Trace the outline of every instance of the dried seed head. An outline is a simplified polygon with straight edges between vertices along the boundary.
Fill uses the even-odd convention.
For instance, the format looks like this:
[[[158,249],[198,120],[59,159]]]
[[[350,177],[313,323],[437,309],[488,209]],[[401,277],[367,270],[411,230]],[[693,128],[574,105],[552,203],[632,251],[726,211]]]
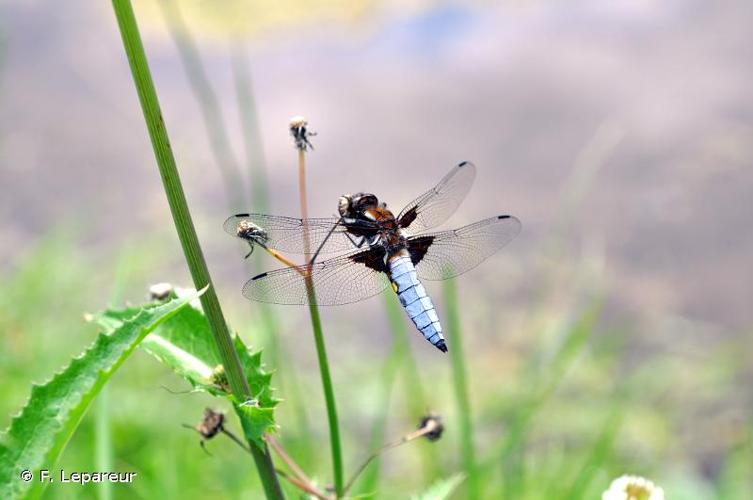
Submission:
[[[602,500],[664,500],[664,493],[662,488],[657,486],[651,481],[639,476],[623,475],[612,482],[608,490],[603,493]]]
[[[308,121],[302,116],[295,116],[290,119],[290,131],[295,143],[296,148],[302,151],[306,151],[309,149],[314,150],[313,146],[309,140],[310,137],[317,134],[308,130]]]
[[[223,413],[214,411],[210,408],[205,408],[203,419],[195,428],[204,439],[210,439],[223,430],[224,426],[225,415]]]
[[[149,293],[151,300],[162,300],[166,299],[170,295],[173,290],[173,286],[169,283],[163,282],[152,285],[149,289]]]
[[[308,123],[305,117],[304,117],[300,115],[296,115],[290,119],[290,128],[292,129],[297,128],[306,127]]]
[[[428,440],[433,441],[440,439],[444,429],[441,417],[438,414],[430,413],[420,419],[419,429],[425,430],[429,431],[424,435]]]
[[[236,229],[237,236],[251,242],[255,242],[266,243],[268,237],[266,231],[259,226],[245,219],[239,222]]]

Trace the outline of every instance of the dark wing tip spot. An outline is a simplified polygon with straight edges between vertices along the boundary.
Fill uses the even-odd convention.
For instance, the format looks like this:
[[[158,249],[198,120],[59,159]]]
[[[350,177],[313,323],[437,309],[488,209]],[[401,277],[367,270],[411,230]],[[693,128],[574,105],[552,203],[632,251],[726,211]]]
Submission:
[[[448,350],[444,340],[439,340],[435,345],[439,350],[446,353]]]
[[[515,234],[518,234],[522,228],[522,223],[517,217],[510,215],[501,215],[496,217],[499,220],[507,220],[511,222],[513,226],[517,226],[517,230],[516,230]]]
[[[469,161],[463,161],[459,163],[458,168],[460,168],[464,167],[468,165],[472,165],[473,164]]]
[[[239,214],[235,214],[234,217],[247,217],[251,215],[248,213],[237,213]]]
[[[263,273],[253,277],[251,280],[251,281],[255,281],[255,280],[263,278],[269,274],[266,272],[264,273]]]

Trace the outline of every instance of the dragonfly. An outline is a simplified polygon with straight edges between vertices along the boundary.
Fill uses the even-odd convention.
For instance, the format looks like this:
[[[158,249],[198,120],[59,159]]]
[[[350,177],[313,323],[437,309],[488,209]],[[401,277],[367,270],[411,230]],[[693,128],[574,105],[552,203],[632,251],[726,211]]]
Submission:
[[[473,269],[516,237],[521,232],[521,221],[512,215],[498,215],[452,230],[430,231],[445,222],[456,210],[468,193],[476,175],[476,167],[470,162],[463,162],[453,167],[438,184],[409,203],[397,216],[374,194],[362,192],[342,195],[338,201],[339,216],[303,219],[263,214],[243,213],[229,217],[224,224],[225,231],[247,242],[252,250],[256,246],[293,253],[304,254],[315,248],[313,256],[307,265],[287,267],[262,273],[249,279],[243,287],[243,295],[250,300],[276,304],[305,305],[312,303],[324,306],[354,303],[376,295],[391,287],[412,322],[423,337],[442,352],[447,352],[447,346],[436,309],[422,282],[449,279]],[[310,294],[306,282],[307,277],[313,284],[315,294]],[[318,255],[336,254],[323,260],[317,260]]]

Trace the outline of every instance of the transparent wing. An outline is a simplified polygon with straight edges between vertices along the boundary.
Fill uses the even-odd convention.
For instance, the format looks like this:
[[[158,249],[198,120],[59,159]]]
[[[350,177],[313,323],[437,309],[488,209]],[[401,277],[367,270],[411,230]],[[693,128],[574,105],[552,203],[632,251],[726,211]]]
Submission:
[[[251,223],[263,229],[267,233],[267,246],[286,252],[304,254],[304,221],[298,218],[251,213],[243,213],[229,217],[223,225],[225,231],[234,236],[238,236],[238,226],[244,222]],[[314,252],[324,240],[338,221],[335,217],[329,218],[312,218],[307,220],[310,242],[310,252]],[[337,226],[322,249],[321,253],[335,253],[351,250],[355,247],[346,236],[344,226]]]
[[[469,162],[462,162],[451,170],[435,187],[418,197],[404,208],[398,216],[398,220],[401,227],[408,228],[415,233],[435,227],[446,221],[455,211],[467,194],[475,178],[475,166]]]
[[[409,238],[408,247],[419,277],[426,280],[444,280],[464,273],[478,265],[491,255],[503,247],[518,235],[522,227],[520,221],[512,216],[505,215],[490,218],[453,230],[421,235]]]
[[[315,291],[317,305],[340,305],[359,301],[380,293],[389,285],[389,280],[384,270],[384,249],[378,248],[370,250],[353,252],[346,255],[314,263],[311,273]],[[258,275],[251,279],[244,285],[243,294],[248,299],[269,303],[299,305],[310,304],[304,279],[298,268],[283,268]]]

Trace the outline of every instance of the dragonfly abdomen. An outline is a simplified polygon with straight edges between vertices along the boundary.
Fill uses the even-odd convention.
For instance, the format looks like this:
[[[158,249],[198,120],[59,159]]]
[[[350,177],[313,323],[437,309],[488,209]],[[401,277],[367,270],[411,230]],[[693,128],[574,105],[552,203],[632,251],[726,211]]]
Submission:
[[[441,325],[433,303],[419,280],[414,266],[409,256],[393,257],[389,262],[390,276],[402,305],[406,312],[417,328],[428,341],[443,352],[447,351]]]

